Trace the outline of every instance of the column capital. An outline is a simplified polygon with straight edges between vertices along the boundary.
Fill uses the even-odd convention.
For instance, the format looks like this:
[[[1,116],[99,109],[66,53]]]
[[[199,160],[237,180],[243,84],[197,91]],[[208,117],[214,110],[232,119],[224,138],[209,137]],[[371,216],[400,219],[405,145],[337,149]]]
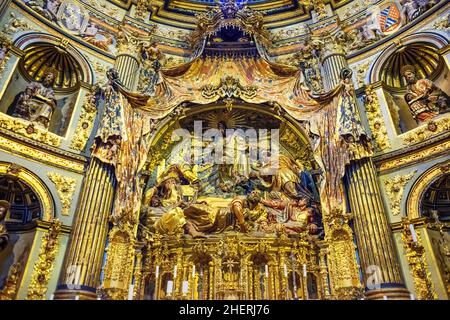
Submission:
[[[323,62],[329,57],[335,55],[345,56],[346,54],[344,36],[345,36],[342,31],[337,31],[339,32],[332,33],[328,31],[324,31],[326,32],[321,33],[319,37],[313,41],[319,46],[321,61]]]

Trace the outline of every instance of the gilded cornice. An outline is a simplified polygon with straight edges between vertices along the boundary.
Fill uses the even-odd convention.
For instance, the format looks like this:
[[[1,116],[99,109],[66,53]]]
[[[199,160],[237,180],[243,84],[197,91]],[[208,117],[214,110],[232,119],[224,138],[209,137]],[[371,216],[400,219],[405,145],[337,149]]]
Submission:
[[[84,173],[84,169],[86,158],[57,148],[52,147],[12,133],[0,128],[0,149],[11,154],[19,156],[41,163],[45,163],[45,164],[81,174]]]
[[[48,221],[36,220],[37,228],[44,231],[48,231],[50,229],[51,223],[52,222]],[[61,231],[59,231],[63,234],[70,234],[72,229],[72,227],[71,226],[62,224],[61,227]]]
[[[421,218],[410,219],[410,223],[414,225],[416,227],[421,227],[425,226],[428,221],[429,220],[425,217],[419,217]],[[401,221],[399,221],[390,224],[391,230],[394,232],[399,232],[401,231],[403,226]]]
[[[374,157],[374,162],[379,171],[385,174],[389,172],[397,170],[401,168],[424,162],[430,159],[446,155],[448,155],[448,150],[450,150],[450,132],[447,132],[440,135],[407,147],[394,151],[380,155]]]

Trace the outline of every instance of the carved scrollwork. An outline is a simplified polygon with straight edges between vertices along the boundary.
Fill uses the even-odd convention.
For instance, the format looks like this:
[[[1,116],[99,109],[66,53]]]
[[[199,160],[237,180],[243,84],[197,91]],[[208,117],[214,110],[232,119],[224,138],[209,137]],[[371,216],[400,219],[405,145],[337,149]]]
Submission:
[[[85,149],[86,143],[92,131],[95,119],[97,114],[96,98],[95,94],[96,90],[94,86],[86,95],[85,100],[81,108],[81,112],[75,132],[71,144],[71,148],[75,150],[82,151]]]
[[[48,285],[54,266],[54,264],[59,243],[59,237],[61,229],[61,222],[55,218],[51,223],[48,232],[44,235],[39,255],[35,263],[28,291],[27,298],[29,300],[44,300],[48,289]]]
[[[404,217],[402,219],[402,236],[403,246],[406,252],[406,257],[413,277],[416,294],[419,300],[434,300],[438,298],[433,285],[425,256],[425,250],[422,243],[420,232],[415,232],[413,226],[408,218]],[[413,231],[415,235],[413,237]]]
[[[381,109],[379,101],[376,93],[371,86],[367,86],[365,90],[365,95],[364,99],[366,112],[367,117],[374,141],[376,142],[377,149],[381,150],[381,151],[391,147],[390,142],[387,136],[387,132],[383,117],[381,113]]]
[[[385,189],[389,199],[389,203],[392,215],[396,215],[400,214],[400,205],[404,191],[405,186],[410,179],[414,176],[417,170],[416,170],[404,175],[397,175],[390,179],[384,181]]]
[[[53,183],[54,183],[56,188],[62,205],[62,209],[61,214],[64,215],[69,215],[69,211],[71,206],[72,200],[73,195],[75,191],[76,180],[72,178],[63,176],[57,173],[53,172],[48,172],[48,176]]]
[[[230,76],[221,79],[220,83],[216,86],[212,85],[207,85],[202,88],[202,96],[209,99],[215,98],[232,98],[230,97],[240,98],[244,100],[252,99],[256,96],[257,88],[256,86],[244,86],[240,84],[239,80]]]

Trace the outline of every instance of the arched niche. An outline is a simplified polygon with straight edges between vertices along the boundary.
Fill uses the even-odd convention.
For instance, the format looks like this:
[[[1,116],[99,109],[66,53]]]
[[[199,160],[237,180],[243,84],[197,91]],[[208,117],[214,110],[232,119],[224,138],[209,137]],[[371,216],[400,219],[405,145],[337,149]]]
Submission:
[[[21,50],[23,50],[28,47],[34,44],[39,43],[45,43],[50,44],[56,46],[60,45],[63,39],[52,35],[43,33],[35,32],[31,32],[20,36],[13,42],[14,46]],[[83,76],[82,81],[88,84],[94,84],[95,80],[95,74],[92,68],[87,60],[83,54],[71,44],[67,43],[66,48],[67,53],[74,57],[74,58],[80,65],[82,72]]]
[[[279,128],[281,153],[288,156],[304,165],[307,170],[313,170],[316,174],[317,164],[313,158],[309,138],[303,127],[296,121],[286,114],[280,114],[273,110],[270,106],[241,103],[237,104],[230,110],[222,103],[215,104],[203,106],[197,105],[186,108],[186,112],[181,115],[171,117],[163,122],[160,127],[153,135],[150,142],[151,145],[149,153],[148,161],[145,168],[150,177],[147,185],[150,187],[155,183],[156,179],[166,166],[167,162],[171,161],[171,153],[178,142],[172,141],[172,133],[176,130],[181,128],[193,133],[194,129],[193,122],[199,120],[203,120],[203,129],[212,128],[227,117],[227,113],[231,114],[235,119],[229,122],[236,123],[236,127],[247,128],[255,126],[257,133],[259,128],[267,128],[270,133],[271,129]],[[253,117],[253,124],[247,122],[249,121],[248,116]],[[258,121],[267,121],[267,124],[260,122]],[[213,126],[210,125],[215,122]]]
[[[50,221],[55,216],[54,211],[54,202],[50,192],[44,183],[37,176],[27,169],[12,163],[0,162],[0,199],[9,201],[11,206],[7,214],[5,222],[9,238],[8,244],[0,253],[0,289],[4,285],[6,281],[12,281],[14,275],[17,282],[15,282],[16,287],[15,292],[11,292],[14,297],[9,297],[14,299],[29,261],[37,235],[36,221]]]
[[[408,195],[406,202],[406,214],[409,219],[414,219],[422,217],[423,215],[421,211],[423,197],[426,196],[426,193],[429,188],[440,179],[446,175],[450,174],[450,161],[447,161],[434,165],[419,176],[413,185]]]
[[[42,180],[33,173],[27,169],[23,167],[19,166],[15,164],[4,162],[0,162],[0,176],[4,176],[13,178],[19,181],[30,188],[30,191],[34,193],[37,197],[40,204],[40,210],[39,219],[46,221],[51,221],[55,215],[54,202],[53,198],[49,190]]]
[[[26,128],[26,134],[45,133],[49,132],[63,137],[67,134],[78,99],[81,86],[92,85],[94,81],[94,74],[85,57],[72,45],[65,39],[42,33],[32,32],[23,35],[16,39],[13,44],[19,57],[16,67],[11,76],[1,99],[2,120],[12,123],[16,127]],[[49,75],[52,79],[48,80]]]
[[[416,34],[407,36],[399,40],[394,42],[381,52],[369,71],[369,79],[370,83],[382,82],[388,109],[397,134],[401,134],[421,126],[424,122],[415,119],[411,108],[418,109],[418,105],[408,104],[406,100],[407,86],[406,80],[401,73],[402,68],[406,65],[410,65],[414,67],[417,79],[427,79],[432,81],[435,85],[446,93],[450,95],[450,86],[446,78],[450,72],[440,52],[441,49],[448,45],[449,41],[443,36],[436,32],[420,32]],[[440,113],[432,119],[437,119],[444,116]]]

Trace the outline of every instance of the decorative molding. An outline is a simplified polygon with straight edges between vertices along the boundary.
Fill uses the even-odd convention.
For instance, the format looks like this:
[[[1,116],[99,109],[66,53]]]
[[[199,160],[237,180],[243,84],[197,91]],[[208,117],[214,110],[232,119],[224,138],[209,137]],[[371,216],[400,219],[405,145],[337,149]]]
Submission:
[[[59,244],[59,238],[61,227],[61,222],[55,218],[52,222],[48,231],[43,237],[40,251],[36,262],[35,262],[30,284],[28,289],[27,300],[45,300],[49,282],[54,266],[55,259]]]
[[[71,149],[82,151],[84,150],[88,139],[92,131],[97,113],[96,99],[95,92],[96,90],[94,86],[85,96],[85,100],[81,108],[81,112],[75,132],[71,144]]]
[[[421,215],[419,211],[420,200],[427,187],[434,181],[441,176],[446,173],[450,173],[450,161],[447,161],[436,165],[432,167],[426,171],[420,176],[412,187],[407,199],[406,208],[406,214],[410,220],[411,219],[419,218]],[[446,150],[448,151],[450,148],[450,142],[449,142]]]
[[[23,181],[32,188],[37,195],[40,201],[42,208],[42,218],[47,221],[50,221],[54,215],[53,199],[47,187],[38,177],[28,170],[16,164],[10,163],[0,162],[0,175],[11,175]],[[2,142],[0,135],[0,146]]]
[[[60,146],[61,142],[61,137],[53,133],[35,126],[30,122],[26,120],[19,118],[12,117],[0,112],[0,127],[7,130],[12,131],[17,134],[27,137],[36,141],[51,145],[56,147]]]
[[[400,204],[404,193],[404,189],[408,181],[416,174],[417,170],[416,170],[404,175],[397,175],[389,179],[384,181],[384,184],[387,195],[388,195],[391,212],[394,216],[400,214]]]
[[[441,133],[448,132],[450,131],[450,116],[447,117],[430,121],[424,125],[414,129],[409,132],[402,135],[402,140],[408,145],[424,141],[428,139]]]
[[[381,151],[391,147],[390,142],[388,138],[387,131],[381,111],[381,107],[379,102],[378,97],[372,86],[368,85],[365,90],[364,103],[366,111],[366,114],[371,131],[376,144],[377,149]]]
[[[61,214],[66,216],[69,215],[69,211],[71,206],[73,196],[75,191],[76,181],[75,179],[69,177],[65,177],[57,173],[53,172],[48,172],[47,174],[50,179],[55,185],[62,205],[62,209]]]
[[[21,142],[13,140],[8,137],[3,136],[0,131],[0,149],[10,153],[24,157],[42,163],[46,163],[53,166],[72,171],[78,173],[84,173],[84,164],[85,160],[77,159],[69,159],[61,155],[56,154],[44,148],[35,147],[31,145],[21,143]]]
[[[257,86],[244,86],[240,84],[239,80],[231,76],[227,76],[221,79],[220,83],[216,86],[212,85],[207,85],[202,88],[202,96],[209,99],[216,97],[217,99],[222,98],[229,98],[233,97],[237,98],[241,98],[244,100],[248,100],[254,98],[256,94],[257,90]]]
[[[414,282],[415,292],[416,290],[417,299],[422,300],[434,300],[438,299],[431,277],[428,267],[425,255],[425,250],[423,246],[421,237],[419,232],[414,231],[414,226],[407,217],[403,217],[402,222],[402,237],[403,245]],[[412,231],[415,235],[413,236]]]
[[[3,288],[0,292],[0,300],[15,300],[18,288],[19,282],[20,274],[22,270],[22,266],[20,262],[15,262],[9,269],[7,278],[5,279]]]
[[[380,171],[384,171],[395,168],[398,168],[402,166],[409,165],[416,162],[421,161],[423,162],[425,158],[429,157],[434,156],[442,152],[447,152],[450,148],[450,141],[446,141],[442,143],[410,154],[407,154],[401,157],[386,161],[381,163],[380,167]]]

